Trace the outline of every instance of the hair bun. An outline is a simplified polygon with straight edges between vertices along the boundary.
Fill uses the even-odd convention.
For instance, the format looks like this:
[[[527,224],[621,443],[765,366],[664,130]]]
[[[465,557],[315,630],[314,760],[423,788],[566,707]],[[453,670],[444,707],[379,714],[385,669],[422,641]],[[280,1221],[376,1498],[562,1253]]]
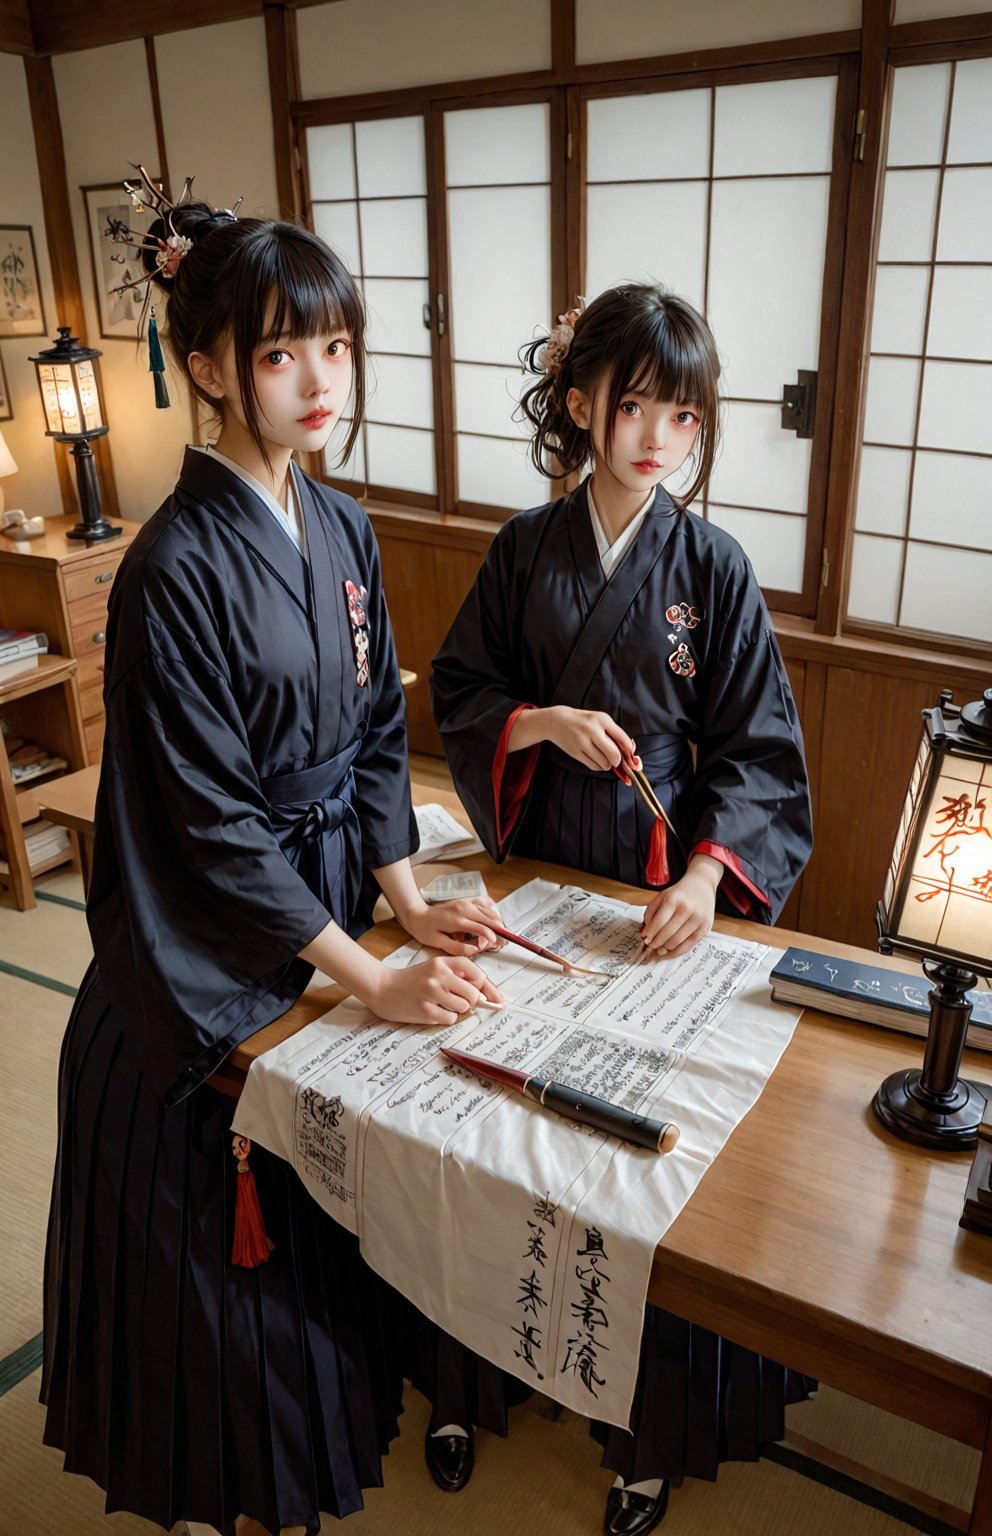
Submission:
[[[157,218],[150,227],[141,253],[144,267],[158,285],[167,292],[171,290],[180,264],[191,249],[220,227],[237,221],[235,214],[227,209],[214,209],[206,203],[189,202],[173,207],[167,217]]]

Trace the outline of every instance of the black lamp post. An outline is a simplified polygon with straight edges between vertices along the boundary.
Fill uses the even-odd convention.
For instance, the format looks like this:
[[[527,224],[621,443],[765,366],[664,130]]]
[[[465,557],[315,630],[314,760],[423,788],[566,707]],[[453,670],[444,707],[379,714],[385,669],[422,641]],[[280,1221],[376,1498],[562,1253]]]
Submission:
[[[923,1067],[894,1073],[881,1084],[871,1104],[877,1117],[891,1132],[910,1142],[948,1150],[974,1148],[987,1103],[983,1092],[958,1075],[972,1007],[966,996],[981,975],[992,975],[992,688],[980,700],[956,709],[946,691],[935,708],[923,711],[924,735],[904,803],[882,901],[878,903],[879,950],[918,956],[934,988],[930,993],[931,1012]]]
[[[94,361],[103,354],[96,350],[81,347],[69,327],[59,327],[59,339],[53,346],[30,359],[36,366],[48,435],[59,441],[71,443],[76,470],[81,520],[66,536],[90,542],[104,540],[120,535],[123,529],[104,518],[90,440],[108,434]]]

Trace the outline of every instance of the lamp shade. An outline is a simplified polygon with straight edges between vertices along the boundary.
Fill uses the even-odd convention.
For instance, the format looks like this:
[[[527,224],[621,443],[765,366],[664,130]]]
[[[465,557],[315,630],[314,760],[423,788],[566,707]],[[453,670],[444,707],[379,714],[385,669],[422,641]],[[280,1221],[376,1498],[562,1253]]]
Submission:
[[[942,958],[986,974],[992,973],[992,690],[987,690],[983,700],[957,711],[944,706],[924,711],[924,734],[902,810],[878,916],[881,946],[926,956]]]
[[[10,451],[3,438],[2,432],[0,434],[0,477],[8,476],[17,472],[17,465]]]
[[[36,368],[46,423],[46,434],[63,441],[75,441],[102,435],[107,432],[94,361],[102,355],[99,351],[80,346],[69,327],[59,327],[59,339],[53,346],[31,359]]]

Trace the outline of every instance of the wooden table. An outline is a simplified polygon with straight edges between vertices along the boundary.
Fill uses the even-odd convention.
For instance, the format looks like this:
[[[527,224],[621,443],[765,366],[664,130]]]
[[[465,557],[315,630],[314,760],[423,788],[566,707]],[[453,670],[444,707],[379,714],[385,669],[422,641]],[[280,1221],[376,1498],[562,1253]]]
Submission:
[[[958,1228],[971,1157],[914,1148],[889,1136],[873,1121],[869,1101],[884,1075],[922,1059],[922,1041],[807,1011],[770,1081],[657,1249],[649,1294],[654,1302],[854,1396],[984,1451],[975,1502],[970,1514],[919,1496],[911,1501],[974,1536],[992,1534],[992,1239]],[[235,1093],[254,1058],[324,1012],[345,995],[338,987],[307,993],[293,1009],[238,1048],[215,1083]],[[644,893],[571,871],[514,859],[498,868],[484,857],[459,862],[459,868],[479,868],[496,900],[536,875],[643,902]],[[381,923],[362,943],[381,957],[405,939],[397,923]],[[777,929],[771,940],[856,957],[860,950]],[[414,803],[440,802],[465,824],[465,816],[453,794],[414,786]],[[769,930],[747,923],[720,919],[720,931],[767,942]],[[973,1078],[992,1080],[992,1057],[968,1052],[966,1069]]]
[[[65,826],[77,835],[84,892],[88,892],[91,868],[92,840],[96,798],[101,765],[93,764],[76,772],[42,784],[35,793],[41,813],[51,822]]]

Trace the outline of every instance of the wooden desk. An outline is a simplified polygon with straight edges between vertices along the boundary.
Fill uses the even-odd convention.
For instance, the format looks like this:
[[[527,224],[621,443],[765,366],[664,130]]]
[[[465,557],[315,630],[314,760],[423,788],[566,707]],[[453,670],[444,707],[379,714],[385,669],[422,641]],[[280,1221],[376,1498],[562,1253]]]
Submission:
[[[100,772],[100,764],[94,764],[79,771],[41,784],[35,794],[41,814],[51,822],[65,826],[77,835],[84,892],[88,892],[91,868],[92,842],[96,797]]]
[[[661,1306],[813,1376],[846,1393],[984,1451],[973,1511],[942,1510],[943,1519],[976,1536],[991,1536],[992,1522],[992,1239],[958,1228],[971,1157],[914,1148],[889,1137],[875,1122],[868,1105],[877,1085],[888,1072],[922,1059],[922,1041],[806,1010],[789,1047],[754,1109],[745,1118],[657,1249],[649,1296]],[[216,1084],[236,1093],[252,1059],[323,1013],[344,995],[339,987],[314,992],[235,1051]],[[496,900],[537,873],[564,883],[576,880],[575,872],[513,859],[498,868],[484,857],[459,862],[459,868],[479,868]],[[380,924],[362,943],[381,957],[406,938],[397,924]],[[856,949],[777,929],[772,940],[856,957]],[[453,794],[414,786],[414,802],[440,801],[465,825],[467,821]],[[644,894],[583,874],[583,887],[643,902]],[[745,922],[719,920],[722,931],[767,942],[770,931]],[[992,1080],[992,1057],[967,1053],[967,1071],[978,1080]]]

